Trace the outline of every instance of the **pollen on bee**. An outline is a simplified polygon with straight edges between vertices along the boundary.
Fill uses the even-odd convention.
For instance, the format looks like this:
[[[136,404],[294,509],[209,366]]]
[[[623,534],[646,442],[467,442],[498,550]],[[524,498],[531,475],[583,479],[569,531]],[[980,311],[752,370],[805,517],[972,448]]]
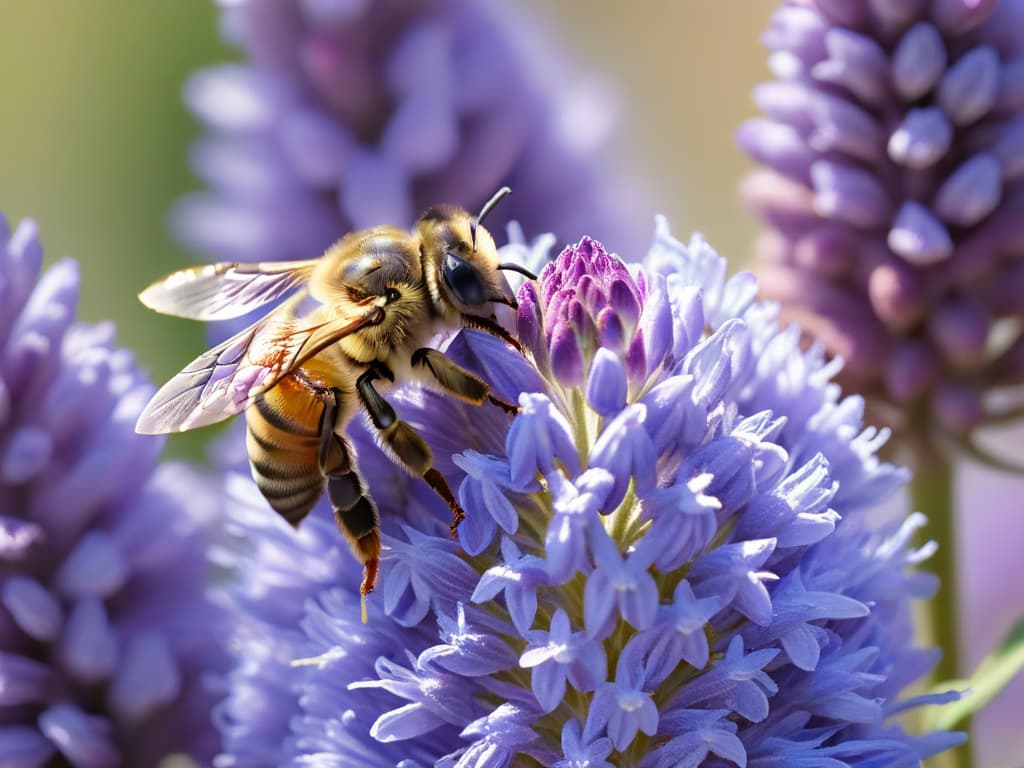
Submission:
[[[360,599],[361,613],[361,620],[364,625],[368,624],[368,613],[366,595],[362,594]]]

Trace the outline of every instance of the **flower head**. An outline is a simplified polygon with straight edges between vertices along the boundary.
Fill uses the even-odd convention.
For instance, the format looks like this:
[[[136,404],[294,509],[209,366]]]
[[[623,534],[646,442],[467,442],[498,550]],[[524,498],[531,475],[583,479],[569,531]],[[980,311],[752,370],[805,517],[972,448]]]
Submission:
[[[985,396],[996,387],[1019,386],[1024,380],[1024,335],[1005,319],[1020,316],[1024,277],[1024,88],[1024,4],[1019,1],[914,3],[808,2],[784,2],[764,36],[778,81],[758,87],[754,96],[766,116],[745,123],[737,134],[740,143],[763,167],[750,176],[743,191],[751,208],[767,227],[758,250],[764,292],[847,362],[844,376],[890,413],[903,408],[936,417],[947,430],[960,433],[995,415]]]
[[[798,334],[778,328],[774,306],[756,302],[756,283],[746,274],[726,279],[724,261],[699,239],[684,248],[661,224],[645,262],[626,265],[589,238],[568,249],[520,292],[519,330],[526,357],[491,336],[466,330],[451,342],[446,353],[493,384],[498,396],[521,405],[515,418],[408,387],[396,396],[398,411],[436,446],[462,443],[452,460],[436,449],[437,460],[476,523],[467,552],[449,538],[447,507],[420,482],[404,480],[360,427],[351,430],[363,474],[381,509],[385,546],[379,591],[370,597],[370,624],[360,624],[356,570],[318,509],[309,538],[285,536],[285,526],[247,527],[259,558],[241,562],[237,590],[259,589],[240,611],[260,624],[244,648],[259,641],[276,660],[272,676],[253,668],[233,682],[231,734],[244,732],[264,746],[263,723],[274,722],[274,753],[253,761],[247,744],[230,742],[220,765],[304,765],[509,766],[524,754],[541,764],[567,767],[696,765],[707,757],[737,765],[788,758],[804,764],[913,764],[959,740],[949,733],[912,738],[891,717],[917,701],[898,698],[910,682],[924,675],[937,656],[911,646],[910,602],[930,595],[935,581],[907,569],[928,553],[908,545],[919,516],[879,528],[865,513],[905,481],[907,473],[873,456],[885,436],[861,427],[862,401],[840,398],[820,349],[801,351]],[[255,716],[240,704],[244,695],[269,702],[278,699]],[[571,366],[557,364],[558,338],[574,350]],[[311,579],[297,575],[312,560],[325,569]],[[283,572],[267,574],[262,559]]]
[[[504,184],[515,194],[494,212],[488,225],[496,232],[512,219],[534,234],[552,231],[575,237],[589,219],[605,222],[600,235],[618,240],[642,235],[623,215],[622,205],[599,197],[588,157],[602,144],[610,99],[558,72],[557,51],[538,41],[540,30],[514,10],[478,0],[432,0],[428,2],[316,2],[247,0],[222,4],[222,28],[249,55],[247,63],[222,65],[195,74],[185,86],[186,101],[210,131],[193,149],[192,164],[211,189],[184,199],[175,213],[176,230],[185,242],[222,260],[254,261],[313,258],[346,232],[384,224],[411,226],[421,212],[438,203],[457,203],[468,208],[481,204]]]
[[[218,614],[205,596],[206,570],[203,516],[211,511],[201,480],[179,465],[154,466],[160,442],[134,434],[134,422],[153,389],[125,350],[115,347],[113,325],[87,326],[75,323],[79,272],[72,261],[59,261],[40,276],[42,252],[33,222],[22,222],[12,234],[0,215],[0,657],[0,765],[72,764],[82,766],[155,765],[167,754],[181,751],[205,761],[214,753],[215,732],[209,721],[213,697],[202,685],[201,676],[221,664],[215,636]]]

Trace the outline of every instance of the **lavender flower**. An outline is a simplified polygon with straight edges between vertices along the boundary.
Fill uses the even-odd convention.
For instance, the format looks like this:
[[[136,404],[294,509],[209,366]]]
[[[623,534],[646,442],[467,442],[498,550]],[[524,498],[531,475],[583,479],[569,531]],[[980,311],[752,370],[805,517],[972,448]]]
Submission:
[[[321,507],[297,539],[264,505],[252,485],[238,475],[233,517],[252,549],[235,562],[234,600],[244,624],[222,729],[227,738],[217,766],[438,766],[460,768],[526,764],[588,766],[750,765],[911,765],[962,740],[951,734],[908,735],[894,718],[906,708],[947,697],[901,700],[902,692],[934,664],[938,652],[912,648],[910,603],[934,592],[935,579],[909,569],[931,551],[910,546],[920,514],[879,526],[867,512],[906,481],[906,472],[874,458],[887,433],[861,427],[862,400],[840,398],[821,350],[800,351],[798,330],[778,328],[775,306],[755,302],[757,284],[748,273],[725,280],[725,262],[698,238],[684,248],[661,222],[645,263],[627,266],[588,237],[564,252],[520,292],[518,332],[535,365],[493,337],[466,330],[452,340],[447,353],[491,382],[498,396],[521,404],[514,419],[495,407],[474,408],[412,387],[398,392],[397,410],[432,442],[439,467],[458,488],[472,534],[457,543],[448,536],[448,509],[420,481],[405,480],[362,430],[353,430],[361,470],[380,506],[386,548],[367,626],[360,623],[357,568]]]
[[[477,206],[505,183],[516,193],[493,217],[492,232],[514,218],[533,234],[551,230],[575,238],[587,221],[602,221],[601,235],[620,241],[641,236],[623,215],[621,181],[615,202],[600,198],[588,155],[594,154],[604,139],[593,132],[609,118],[595,119],[595,110],[608,112],[608,99],[586,99],[586,88],[571,86],[548,46],[522,44],[536,39],[540,31],[511,9],[478,0],[385,0],[381,2],[301,2],[297,0],[246,0],[224,4],[222,25],[231,41],[245,48],[249,63],[223,65],[197,73],[186,84],[186,102],[210,130],[193,148],[192,164],[211,189],[182,200],[174,216],[176,229],[185,243],[220,259],[250,261],[313,258],[345,232],[386,223],[409,227],[423,210],[442,201]]]
[[[959,434],[998,414],[985,396],[996,387],[1019,387],[1024,381],[1024,334],[1005,319],[1020,317],[1024,287],[1024,55],[1024,4],[1018,0],[944,0],[934,3],[872,3],[861,0],[802,0],[782,4],[764,37],[778,81],[758,87],[754,98],[767,116],[747,122],[738,132],[739,143],[763,166],[748,178],[744,190],[747,203],[768,228],[757,250],[764,293],[782,302],[789,314],[846,360],[845,377],[896,417],[899,409],[937,418],[946,429]]]
[[[115,347],[113,325],[86,326],[74,323],[78,285],[77,266],[71,261],[58,262],[39,277],[42,251],[33,222],[24,221],[11,233],[0,215],[0,740],[0,764],[7,766],[73,765],[91,768],[155,765],[169,753],[183,752],[206,762],[215,751],[216,733],[209,722],[213,696],[202,684],[201,676],[222,662],[212,633],[218,628],[217,613],[205,596],[206,568],[204,518],[212,507],[199,479],[181,465],[154,466],[160,442],[134,435],[134,421],[153,390],[126,350]]]

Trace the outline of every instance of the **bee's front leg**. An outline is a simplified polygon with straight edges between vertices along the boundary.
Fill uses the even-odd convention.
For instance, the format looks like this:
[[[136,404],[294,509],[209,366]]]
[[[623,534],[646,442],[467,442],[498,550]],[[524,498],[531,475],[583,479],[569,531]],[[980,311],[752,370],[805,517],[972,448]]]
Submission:
[[[518,414],[519,408],[515,405],[504,401],[492,394],[489,386],[479,378],[457,364],[437,349],[423,347],[414,352],[411,359],[413,368],[427,371],[441,390],[474,405],[480,405],[488,400],[512,415]]]
[[[399,419],[393,408],[374,388],[373,383],[380,375],[375,368],[370,368],[357,379],[356,388],[361,402],[375,427],[379,430],[384,447],[389,451],[395,461],[413,475],[422,477],[438,495],[444,499],[452,512],[453,520],[449,527],[453,537],[465,515],[443,475],[433,465],[432,451],[424,439],[407,423]]]
[[[523,349],[519,341],[515,338],[504,328],[494,320],[480,316],[467,314],[461,314],[462,323],[466,327],[478,329],[488,333],[500,339],[514,348],[518,353],[523,354]]]

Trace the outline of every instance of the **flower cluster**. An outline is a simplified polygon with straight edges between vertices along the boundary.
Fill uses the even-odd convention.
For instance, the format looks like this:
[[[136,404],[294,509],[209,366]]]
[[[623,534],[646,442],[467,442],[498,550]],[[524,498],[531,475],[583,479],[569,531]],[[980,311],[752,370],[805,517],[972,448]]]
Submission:
[[[250,541],[231,589],[241,620],[231,692],[220,713],[226,748],[217,766],[432,766],[458,768],[535,764],[556,766],[793,765],[912,765],[960,740],[952,734],[908,735],[894,717],[920,700],[900,700],[901,693],[933,665],[937,653],[913,648],[910,603],[933,592],[934,579],[909,568],[929,553],[909,545],[920,515],[887,524],[872,523],[868,511],[906,481],[905,472],[873,456],[887,435],[861,426],[862,400],[840,397],[821,349],[801,351],[797,329],[779,329],[775,306],[759,303],[751,274],[725,278],[725,262],[698,238],[685,248],[660,224],[644,264],[627,266],[588,237],[566,250],[520,291],[518,331],[526,356],[490,336],[467,330],[453,339],[446,353],[487,380],[499,397],[521,405],[515,418],[492,406],[476,408],[414,388],[398,393],[398,412],[429,440],[467,515],[455,543],[448,534],[448,510],[420,481],[405,481],[363,430],[352,429],[361,470],[381,510],[385,547],[378,591],[370,596],[369,624],[360,624],[357,569],[321,508],[297,538],[264,506],[250,483],[238,477],[230,515]]]
[[[349,2],[300,2],[296,0],[246,0],[224,3],[222,25],[231,41],[243,46],[250,60],[197,72],[186,84],[186,101],[210,131],[193,149],[192,164],[211,189],[182,200],[175,213],[176,230],[186,243],[221,260],[252,261],[314,258],[345,232],[386,223],[409,227],[423,210],[439,203],[456,203],[469,208],[482,203],[504,184],[515,193],[492,217],[491,230],[500,231],[505,221],[516,220],[529,232],[578,233],[587,221],[602,221],[601,235],[622,240],[629,231],[621,206],[599,196],[592,155],[603,140],[594,130],[609,118],[595,119],[595,110],[608,111],[607,103],[587,108],[586,88],[552,73],[558,69],[551,47],[524,50],[521,42],[535,39],[541,31],[510,9],[477,0]]]
[[[790,0],[777,11],[764,37],[778,81],[758,87],[754,97],[766,116],[743,124],[737,136],[742,147],[763,166],[749,177],[743,190],[749,205],[768,228],[759,245],[760,274],[765,294],[782,302],[791,316],[846,360],[846,378],[878,403],[935,415],[948,431],[963,432],[996,415],[985,396],[996,387],[1019,387],[1024,380],[1024,334],[1006,318],[1020,318],[1024,303],[1024,3],[1019,0],[945,0],[934,3],[871,3],[864,0]]]
[[[135,419],[153,390],[126,350],[116,348],[112,325],[86,326],[74,323],[78,285],[77,265],[67,260],[53,265],[40,277],[42,251],[33,222],[22,222],[12,234],[0,215],[0,764],[7,766],[73,765],[91,768],[155,765],[169,753],[182,752],[207,761],[216,750],[216,733],[209,720],[214,695],[203,687],[201,675],[222,663],[213,634],[218,624],[213,604],[207,600],[204,514],[212,509],[196,476],[179,465],[154,466],[160,442],[134,434]]]

